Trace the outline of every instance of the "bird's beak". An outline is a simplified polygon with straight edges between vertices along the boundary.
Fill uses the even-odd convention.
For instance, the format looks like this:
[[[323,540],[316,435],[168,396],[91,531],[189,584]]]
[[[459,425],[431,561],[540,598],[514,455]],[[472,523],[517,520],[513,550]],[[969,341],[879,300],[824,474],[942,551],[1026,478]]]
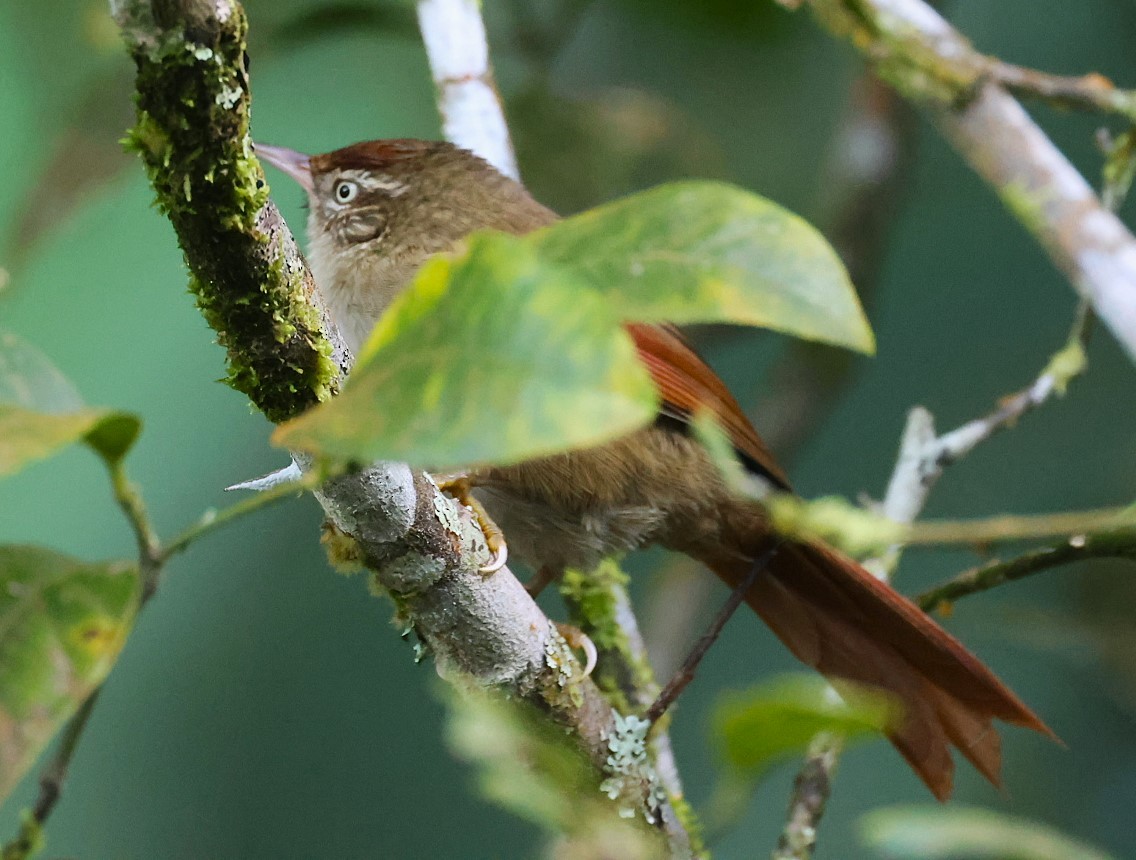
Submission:
[[[308,155],[290,149],[261,144],[254,144],[256,155],[263,161],[275,167],[288,175],[303,187],[310,195],[313,191],[314,187]]]

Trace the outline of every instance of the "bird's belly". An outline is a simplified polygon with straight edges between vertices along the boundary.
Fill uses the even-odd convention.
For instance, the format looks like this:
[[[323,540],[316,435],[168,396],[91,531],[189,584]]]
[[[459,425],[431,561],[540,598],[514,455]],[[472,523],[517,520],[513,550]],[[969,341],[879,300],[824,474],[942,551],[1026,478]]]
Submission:
[[[730,550],[741,541],[747,541],[760,516],[756,504],[735,498],[699,444],[680,434],[652,427],[600,447],[543,458],[512,466],[488,468],[472,475],[478,497],[503,531],[511,553],[535,567],[592,569],[604,558],[655,543],[700,557],[710,551]]]
[[[493,519],[503,529],[511,557],[517,557],[534,568],[591,570],[604,558],[619,555],[653,542],[665,516],[664,511],[648,506],[625,506],[600,510],[570,510],[544,500],[526,497],[501,486],[479,486],[474,492]]]

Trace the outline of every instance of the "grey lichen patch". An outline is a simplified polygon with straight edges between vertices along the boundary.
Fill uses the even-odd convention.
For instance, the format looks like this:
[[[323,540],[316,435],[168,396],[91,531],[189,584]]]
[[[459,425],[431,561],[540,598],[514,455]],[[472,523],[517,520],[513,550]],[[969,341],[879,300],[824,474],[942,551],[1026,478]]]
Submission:
[[[652,723],[635,715],[625,715],[615,712],[615,722],[608,740],[609,755],[604,769],[608,775],[601,784],[600,789],[611,799],[620,804],[620,816],[629,818],[634,816],[642,799],[642,786],[647,785],[645,805],[643,809],[645,819],[652,824],[657,823],[660,807],[667,801],[667,795],[648,756],[646,739]]]
[[[549,633],[544,645],[545,664],[551,671],[556,684],[572,705],[578,707],[582,700],[578,686],[583,677],[579,670],[579,665],[569,644],[554,626],[550,626]]]
[[[272,421],[283,420],[330,396],[338,382],[338,369],[331,360],[332,349],[322,333],[318,311],[309,303],[310,285],[302,267],[284,262],[300,258],[278,214],[268,201],[266,182],[252,151],[248,122],[249,99],[245,49],[246,21],[238,4],[189,4],[187,11],[164,7],[158,20],[135,16],[135,4],[121,3],[118,10],[137,68],[137,123],[125,143],[142,157],[156,194],[156,203],[173,224],[191,272],[190,290],[229,358],[228,384],[247,394]]]
[[[436,492],[433,498],[433,507],[438,521],[446,531],[455,537],[461,537],[463,533],[459,504],[455,500],[451,499],[440,492]]]

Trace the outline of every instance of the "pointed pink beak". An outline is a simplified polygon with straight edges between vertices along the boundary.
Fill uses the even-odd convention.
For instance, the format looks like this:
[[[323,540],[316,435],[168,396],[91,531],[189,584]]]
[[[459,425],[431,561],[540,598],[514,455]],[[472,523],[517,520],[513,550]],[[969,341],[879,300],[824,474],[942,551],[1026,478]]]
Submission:
[[[310,194],[314,189],[308,155],[290,149],[261,144],[254,144],[255,153],[260,159],[285,173],[297,182]]]

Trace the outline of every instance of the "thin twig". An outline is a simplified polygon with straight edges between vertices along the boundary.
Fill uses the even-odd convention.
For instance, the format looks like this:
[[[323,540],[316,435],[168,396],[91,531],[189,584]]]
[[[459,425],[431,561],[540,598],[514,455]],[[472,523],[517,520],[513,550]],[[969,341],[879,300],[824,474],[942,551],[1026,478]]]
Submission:
[[[229,523],[297,492],[317,486],[321,477],[317,472],[308,472],[302,480],[285,485],[280,485],[222,510],[208,514],[182,532],[168,544],[162,544],[149,518],[140,492],[127,476],[122,460],[107,464],[114,495],[134,534],[139,554],[139,571],[142,582],[140,609],[148,604],[155,594],[162,571],[173,555],[183,550],[192,542]],[[4,847],[0,860],[22,860],[37,851],[42,829],[60,799],[70,764],[102,689],[101,684],[93,690],[66,724],[58,749],[40,776],[41,791],[32,812],[25,820],[18,835]]]
[[[1136,520],[1136,506],[1129,505],[1091,510],[1035,515],[1007,515],[971,520],[931,520],[914,523],[904,540],[904,546],[959,545],[987,546],[996,543],[1054,538],[1069,535],[1084,537],[1088,535],[1128,527]]]
[[[16,837],[4,846],[0,855],[1,860],[24,860],[37,854],[42,842],[42,829],[58,803],[79,741],[89,720],[101,691],[101,685],[91,693],[67,723],[56,751],[40,776],[40,791],[36,802],[30,813],[26,816]]]
[[[997,409],[942,436],[936,435],[932,413],[921,407],[911,409],[901,442],[900,451],[880,512],[898,523],[912,523],[923,510],[930,492],[947,466],[957,462],[982,442],[1063,391],[1070,381],[1084,370],[1084,343],[1091,330],[1091,315],[1083,302],[1078,308],[1067,342],[1050,360],[1031,386],[1007,399]],[[815,739],[796,778],[785,825],[774,860],[809,860],[815,845],[817,828],[823,815],[842,746],[826,734]],[[865,562],[865,567],[886,582],[898,563],[902,548],[897,544],[880,556]]]
[[[1055,395],[1063,394],[1071,380],[1085,370],[1085,345],[1092,332],[1092,315],[1083,299],[1078,306],[1066,343],[1050,358],[1043,370],[1030,386],[1004,399],[996,409],[945,434],[936,435],[932,413],[921,407],[914,407],[909,414],[898,460],[880,510],[884,516],[899,523],[913,523],[925,506],[927,498],[946,467],[957,462],[998,432],[1013,426],[1026,414],[1044,404]],[[864,565],[878,577],[886,579],[897,564],[902,548],[896,544],[878,558],[867,561]]]
[[[244,516],[281,500],[318,487],[326,477],[321,472],[315,470],[304,473],[302,478],[291,483],[277,484],[242,501],[217,511],[212,510],[203,515],[196,523],[188,527],[164,545],[156,556],[159,563],[164,565],[175,554],[185,549],[191,542]]]
[[[1039,99],[1060,107],[1117,114],[1136,124],[1136,91],[1117,88],[1109,79],[1097,72],[1079,76],[1068,76],[1056,75],[1004,62],[994,57],[987,57],[987,70],[991,78],[1016,95]]]
[[[709,649],[719,637],[725,625],[740,605],[751,587],[781,547],[779,542],[754,561],[749,572],[736,586],[708,629],[692,648],[682,666],[674,674],[662,691],[645,713],[645,719],[652,723],[656,722],[694,678],[698,666]]]
[[[918,596],[914,600],[925,611],[948,610],[953,602],[963,597],[983,592],[1009,582],[1079,561],[1100,558],[1117,558],[1136,560],[1136,528],[1126,527],[1092,534],[1078,535],[1048,547],[1028,552],[1007,561],[993,561],[966,571]]]

